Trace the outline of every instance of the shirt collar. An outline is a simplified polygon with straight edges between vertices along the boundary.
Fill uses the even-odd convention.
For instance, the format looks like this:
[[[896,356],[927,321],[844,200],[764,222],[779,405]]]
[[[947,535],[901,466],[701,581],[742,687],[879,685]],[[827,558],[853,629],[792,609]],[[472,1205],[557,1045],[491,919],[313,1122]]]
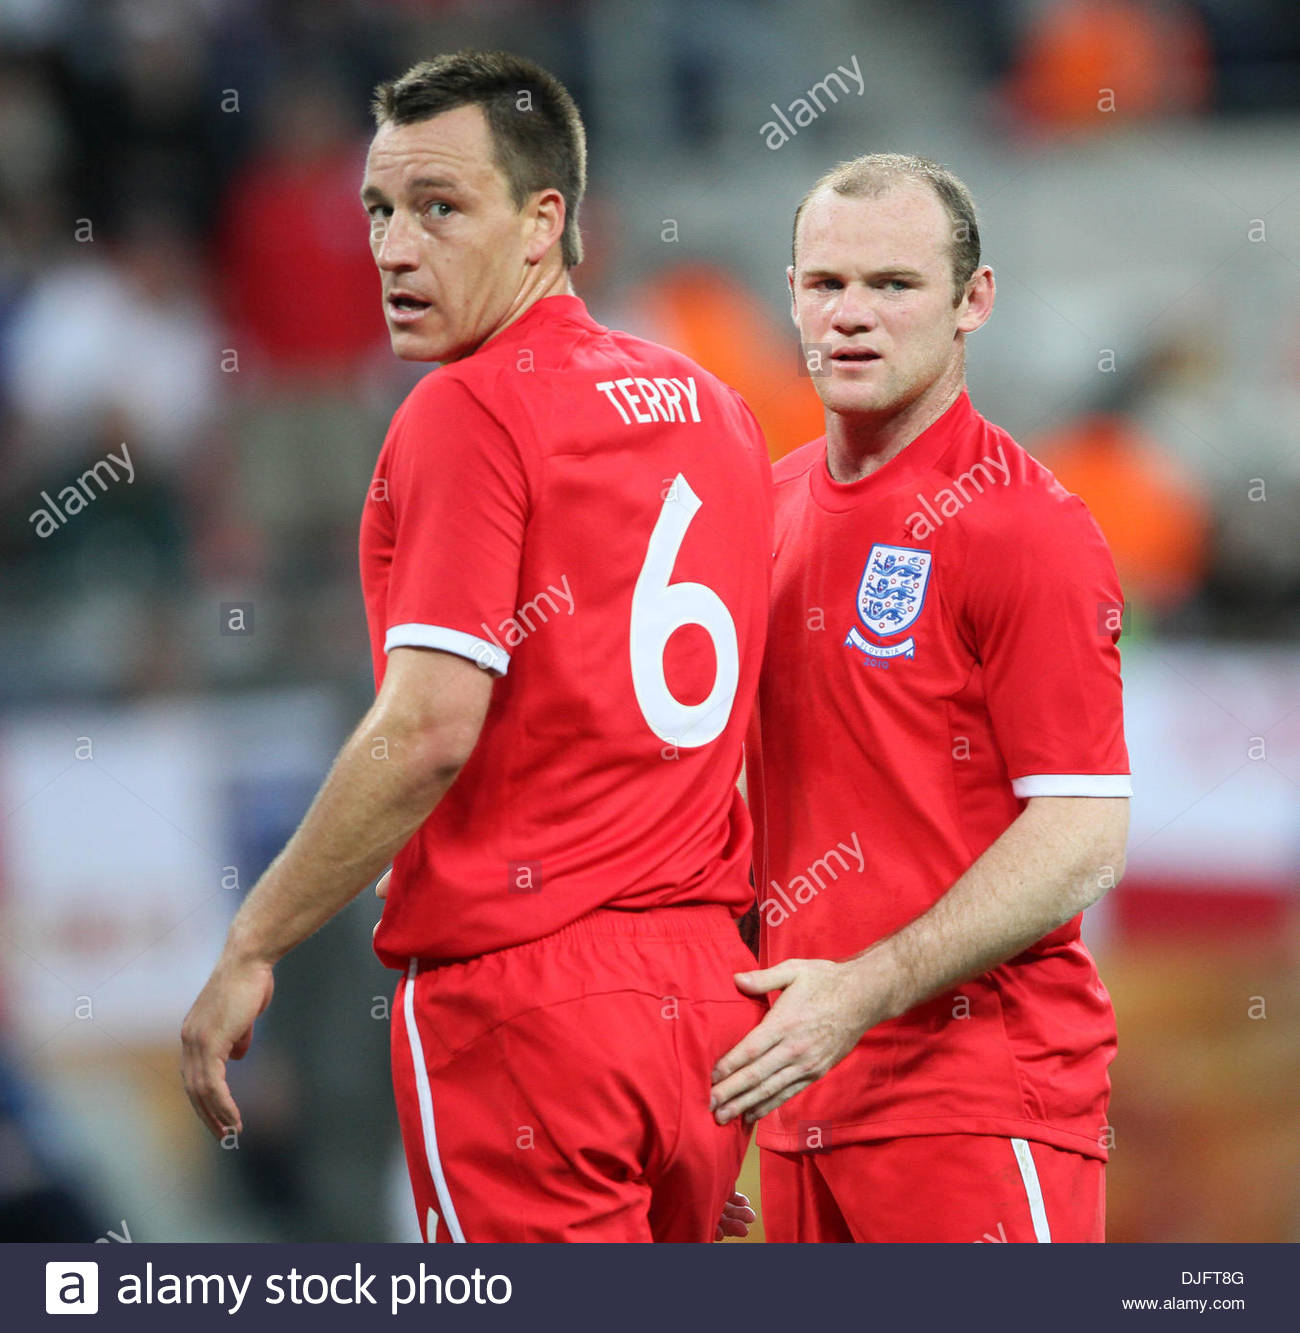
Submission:
[[[968,391],[963,389],[955,401],[929,426],[892,458],[876,470],[853,482],[841,483],[832,479],[828,468],[825,437],[822,437],[820,455],[811,469],[810,482],[813,498],[825,509],[835,512],[846,512],[872,497],[877,497],[925,473],[957,439],[980,420],[970,401]]]
[[[569,323],[591,330],[599,330],[603,328],[589,314],[584,302],[577,295],[559,294],[536,300],[516,320],[480,347],[480,351],[494,350],[500,346],[514,346],[522,336],[533,333],[540,328]]]

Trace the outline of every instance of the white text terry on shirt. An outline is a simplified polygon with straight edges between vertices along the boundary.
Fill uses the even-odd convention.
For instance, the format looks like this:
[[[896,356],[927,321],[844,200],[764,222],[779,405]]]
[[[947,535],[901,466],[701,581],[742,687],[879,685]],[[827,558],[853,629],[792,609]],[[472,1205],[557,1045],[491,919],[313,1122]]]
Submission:
[[[621,379],[598,382],[595,386],[615,408],[625,424],[661,422],[701,422],[695,379],[626,377]]]

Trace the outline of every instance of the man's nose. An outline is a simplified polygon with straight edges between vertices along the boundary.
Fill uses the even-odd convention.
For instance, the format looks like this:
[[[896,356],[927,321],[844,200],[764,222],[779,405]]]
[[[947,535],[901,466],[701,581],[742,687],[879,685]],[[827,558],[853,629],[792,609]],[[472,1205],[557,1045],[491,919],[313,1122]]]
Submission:
[[[390,217],[377,220],[372,231],[372,241],[376,263],[381,270],[388,272],[408,271],[418,266],[417,248],[412,230],[401,214],[395,213]]]
[[[876,327],[877,317],[869,292],[864,289],[855,287],[846,287],[842,290],[832,318],[832,324],[836,331],[846,335],[862,330],[870,331]]]

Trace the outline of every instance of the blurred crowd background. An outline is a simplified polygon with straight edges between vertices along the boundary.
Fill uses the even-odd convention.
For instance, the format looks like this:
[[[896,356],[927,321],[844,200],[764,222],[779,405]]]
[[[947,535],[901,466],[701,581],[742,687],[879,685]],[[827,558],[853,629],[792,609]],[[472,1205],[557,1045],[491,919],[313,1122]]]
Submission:
[[[999,292],[995,317],[970,343],[972,398],[1088,501],[1111,542],[1130,603],[1123,644],[1136,795],[1130,875],[1087,926],[1118,1009],[1122,1051],[1113,1072],[1111,1234],[1113,1240],[1300,1240],[1300,817],[1300,11],[1287,0],[709,0],[364,0],[0,0],[0,935],[0,1228],[6,1239],[407,1239],[414,1233],[386,1075],[389,977],[369,955],[370,895],[281,966],[276,1000],[235,1083],[250,1129],[238,1146],[213,1147],[187,1108],[176,1072],[176,1032],[238,902],[294,826],[372,688],[355,558],[360,507],[389,416],[421,372],[390,356],[358,193],[372,86],[426,55],[463,46],[506,46],[543,62],[575,93],[590,132],[587,258],[573,278],[596,318],[684,349],[748,396],[777,456],[821,433],[821,410],[798,358],[784,287],[792,210],[810,183],[835,161],[873,150],[920,152],[951,165],[973,187]],[[817,116],[778,135],[770,126],[811,94]]]

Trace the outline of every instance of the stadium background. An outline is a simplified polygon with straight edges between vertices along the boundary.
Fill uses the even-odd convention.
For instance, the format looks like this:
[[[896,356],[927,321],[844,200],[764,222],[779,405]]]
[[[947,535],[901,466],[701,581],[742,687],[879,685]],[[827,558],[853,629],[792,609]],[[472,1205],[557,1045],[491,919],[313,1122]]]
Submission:
[[[1091,503],[1115,550],[1132,608],[1123,644],[1136,794],[1128,879],[1089,916],[1088,933],[1116,1002],[1121,1036],[1111,1117],[1110,1236],[1123,1241],[1300,1239],[1300,912],[1300,651],[1300,439],[1300,12],[1283,0],[1009,0],[908,4],[880,0],[512,3],[0,0],[0,623],[0,984],[0,1221],[5,1237],[354,1240],[414,1236],[387,1081],[387,1009],[392,983],[367,948],[377,905],[369,894],[279,968],[276,1001],[233,1082],[250,1128],[237,1149],[216,1149],[191,1114],[177,1079],[177,1030],[236,904],[298,819],[371,687],[354,551],[359,506],[388,417],[415,375],[389,355],[357,192],[370,87],[424,55],[465,45],[503,45],[540,59],[571,86],[589,124],[591,195],[582,216],[589,254],[575,281],[596,317],[686,349],[748,395],[779,454],[819,432],[819,407],[799,367],[783,291],[790,216],[806,185],[835,160],[873,149],[919,151],[952,165],[974,188],[999,289],[996,317],[971,343],[974,400]],[[133,466],[40,536],[34,511],[126,441]]]

